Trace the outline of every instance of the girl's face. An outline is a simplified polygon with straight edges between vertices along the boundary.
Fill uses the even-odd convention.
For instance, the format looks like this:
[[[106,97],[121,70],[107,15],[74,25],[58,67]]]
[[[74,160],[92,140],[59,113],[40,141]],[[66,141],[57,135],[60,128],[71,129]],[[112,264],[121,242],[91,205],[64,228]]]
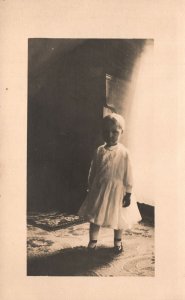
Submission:
[[[111,122],[106,122],[103,127],[103,136],[104,140],[108,146],[113,146],[117,144],[123,131],[118,125],[113,122],[109,121]]]

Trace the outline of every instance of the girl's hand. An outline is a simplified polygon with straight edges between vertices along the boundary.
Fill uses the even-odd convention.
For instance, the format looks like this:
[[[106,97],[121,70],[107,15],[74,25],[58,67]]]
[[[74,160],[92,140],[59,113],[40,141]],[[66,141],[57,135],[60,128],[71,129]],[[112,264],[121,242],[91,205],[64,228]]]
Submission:
[[[131,193],[126,193],[126,194],[123,199],[123,204],[122,205],[123,207],[127,207],[130,206],[131,201],[130,196],[131,198]]]

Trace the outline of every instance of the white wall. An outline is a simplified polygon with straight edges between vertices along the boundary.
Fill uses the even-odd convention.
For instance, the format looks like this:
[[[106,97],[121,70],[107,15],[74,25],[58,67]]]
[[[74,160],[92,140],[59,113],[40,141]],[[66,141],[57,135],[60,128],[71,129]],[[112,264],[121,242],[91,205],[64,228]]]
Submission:
[[[159,65],[158,61],[163,64],[163,60],[159,60],[155,55],[155,48],[152,43],[148,43],[141,57],[138,61],[134,70],[132,82],[136,82],[130,89],[125,100],[125,109],[124,114],[126,119],[127,127],[125,134],[125,142],[131,153],[134,172],[135,190],[139,202],[143,202],[148,204],[155,205],[155,201],[166,201],[172,197],[172,193],[175,193],[176,181],[176,129],[177,103],[173,95],[171,88],[171,81],[168,77],[162,84],[158,79],[162,76],[163,66]],[[165,61],[165,53],[164,58]]]

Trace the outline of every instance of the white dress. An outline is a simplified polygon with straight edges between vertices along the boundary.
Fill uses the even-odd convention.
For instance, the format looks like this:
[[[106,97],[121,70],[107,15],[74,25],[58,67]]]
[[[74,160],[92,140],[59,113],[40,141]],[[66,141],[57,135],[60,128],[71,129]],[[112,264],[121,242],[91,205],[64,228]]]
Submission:
[[[105,145],[100,146],[96,151],[92,160],[88,179],[89,187],[89,191],[85,200],[79,210],[78,215],[86,218],[90,222],[94,223],[103,227],[106,227],[118,230],[119,229],[130,229],[133,224],[141,220],[141,217],[135,200],[132,193],[131,200],[131,205],[126,208],[122,207],[122,203],[125,192],[132,192],[132,187],[133,181],[130,160],[128,151],[122,144],[118,143],[117,145],[109,147]]]

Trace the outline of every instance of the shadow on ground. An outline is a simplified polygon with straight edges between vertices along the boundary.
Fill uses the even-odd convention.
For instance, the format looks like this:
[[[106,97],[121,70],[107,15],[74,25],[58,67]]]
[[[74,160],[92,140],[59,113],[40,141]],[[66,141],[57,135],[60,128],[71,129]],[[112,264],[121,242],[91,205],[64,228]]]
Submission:
[[[51,255],[32,258],[28,259],[27,266],[27,275],[30,276],[88,276],[96,276],[95,269],[99,267],[108,266],[112,262],[115,257],[113,249],[109,248],[103,248],[99,247],[94,253],[89,253],[86,247],[76,247],[72,248],[62,249],[61,251]]]

